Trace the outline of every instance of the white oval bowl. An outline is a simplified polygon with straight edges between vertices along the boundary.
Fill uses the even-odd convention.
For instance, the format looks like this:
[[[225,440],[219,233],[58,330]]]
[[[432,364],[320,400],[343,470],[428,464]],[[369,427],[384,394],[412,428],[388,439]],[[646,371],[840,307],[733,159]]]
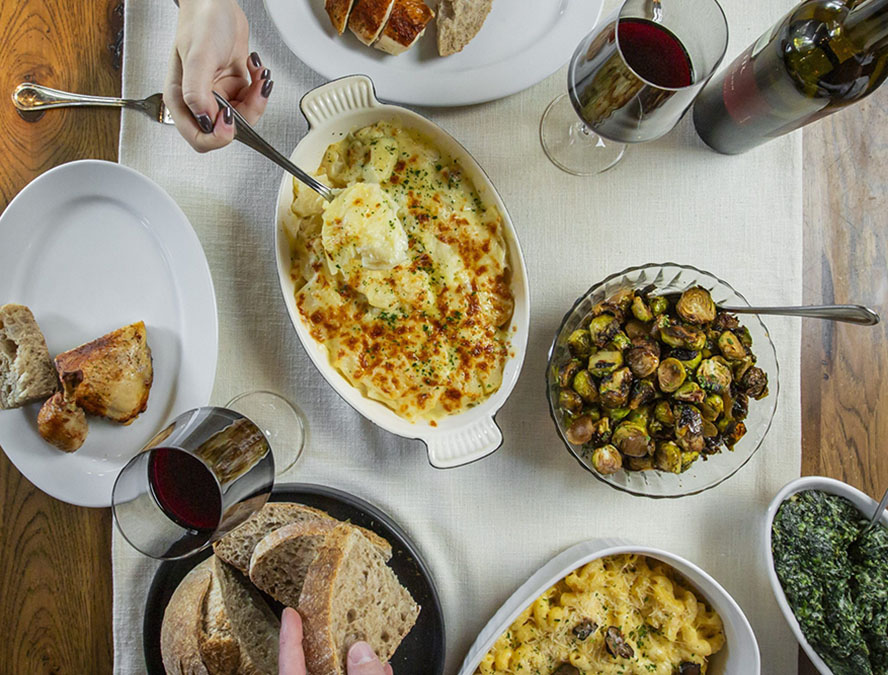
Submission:
[[[280,284],[289,315],[302,344],[315,366],[337,393],[359,413],[382,428],[399,436],[422,440],[427,447],[430,463],[437,468],[452,468],[480,459],[498,449],[502,443],[502,434],[494,419],[516,384],[524,361],[529,329],[529,290],[525,263],[513,224],[504,203],[490,180],[469,152],[444,130],[424,117],[403,107],[381,103],[376,97],[372,81],[365,76],[355,75],[330,82],[307,93],[299,105],[309,124],[309,133],[296,145],[290,160],[311,173],[318,167],[327,147],[355,129],[380,121],[395,121],[405,127],[419,131],[439,149],[459,162],[476,187],[483,202],[497,206],[503,218],[515,307],[508,330],[513,356],[506,361],[501,387],[482,403],[461,413],[439,419],[434,427],[425,421],[409,422],[381,403],[366,397],[331,365],[325,346],[313,339],[296,306],[294,281],[291,277],[291,251],[283,223],[289,218],[292,199],[292,177],[285,173],[281,181],[275,219],[276,257]]]
[[[858,509],[867,520],[871,518],[879,504],[863,492],[843,482],[828,477],[810,476],[793,480],[781,489],[771,502],[767,511],[764,529],[764,550],[766,555],[768,575],[777,602],[796,638],[820,674],[825,675],[834,675],[832,671],[814,649],[807,640],[791,608],[788,603],[781,584],[775,570],[771,543],[773,520],[781,504],[795,493],[810,490],[818,490],[846,498]],[[881,515],[881,523],[888,528],[888,510]]]
[[[760,651],[753,631],[741,608],[718,582],[698,566],[674,554],[654,548],[634,545],[620,540],[599,539],[582,542],[560,553],[542,567],[514,592],[485,626],[470,649],[458,675],[473,675],[481,661],[495,642],[509,627],[524,609],[549,588],[574,570],[594,560],[611,555],[631,553],[647,556],[665,562],[679,572],[720,616],[723,621],[726,639],[724,648],[710,659],[708,675],[760,675]]]

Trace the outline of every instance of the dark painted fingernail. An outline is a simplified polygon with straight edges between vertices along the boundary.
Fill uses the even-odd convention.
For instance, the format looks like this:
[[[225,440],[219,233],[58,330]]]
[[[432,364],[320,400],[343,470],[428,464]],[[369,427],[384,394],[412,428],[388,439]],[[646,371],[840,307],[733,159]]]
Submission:
[[[233,109],[229,106],[225,106],[222,111],[223,117],[223,122],[227,125],[231,125],[233,121]]]
[[[273,80],[266,80],[263,84],[261,90],[261,94],[264,98],[268,99],[273,88],[274,82]]]
[[[264,80],[268,80],[270,77],[270,69],[266,68],[261,72],[260,77],[260,79]]]
[[[253,51],[250,55],[250,59],[254,67],[259,68],[262,64],[261,60],[257,52]]]
[[[204,133],[212,133],[214,125],[210,117],[206,114],[200,114],[195,117],[199,126]]]

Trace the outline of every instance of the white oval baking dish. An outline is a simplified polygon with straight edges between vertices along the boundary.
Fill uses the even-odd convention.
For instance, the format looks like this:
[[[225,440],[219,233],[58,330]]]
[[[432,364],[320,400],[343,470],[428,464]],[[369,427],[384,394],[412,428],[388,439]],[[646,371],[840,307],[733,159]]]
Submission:
[[[771,542],[773,522],[780,505],[794,494],[808,490],[818,490],[843,497],[852,503],[867,520],[875,513],[878,503],[863,492],[843,482],[831,478],[815,476],[809,476],[793,480],[781,489],[771,502],[767,510],[763,532],[764,537],[763,548],[765,552],[769,579],[777,602],[796,638],[817,670],[822,675],[832,675],[832,671],[808,642],[792,610],[787,601],[781,584],[775,570]],[[888,510],[881,515],[881,523],[888,528]]]
[[[277,268],[285,302],[291,319],[304,348],[316,367],[338,394],[358,412],[387,431],[403,437],[420,439],[427,446],[430,463],[437,468],[451,468],[478,460],[495,451],[502,443],[502,434],[494,418],[514,388],[524,362],[529,328],[529,291],[525,264],[512,221],[500,196],[487,176],[469,152],[443,129],[422,116],[403,107],[381,103],[376,97],[373,84],[367,76],[355,75],[330,82],[307,93],[299,105],[309,125],[309,132],[297,145],[289,159],[309,172],[317,168],[328,145],[341,139],[351,131],[381,120],[394,121],[420,132],[441,150],[457,160],[474,183],[482,200],[497,205],[503,217],[511,270],[515,310],[508,330],[513,356],[506,361],[501,388],[477,407],[439,420],[432,427],[427,421],[409,422],[384,405],[364,396],[340,373],[331,365],[325,347],[312,338],[296,307],[294,283],[290,275],[291,260],[289,242],[283,226],[292,200],[292,176],[284,173],[279,192],[275,220]]]
[[[579,543],[559,554],[542,567],[514,592],[484,627],[463,662],[459,675],[474,675],[479,664],[496,640],[502,635],[525,608],[551,586],[577,568],[601,557],[626,553],[634,553],[658,559],[672,566],[700,593],[722,618],[726,639],[724,648],[713,656],[707,671],[709,675],[760,675],[760,651],[753,631],[741,608],[718,582],[696,565],[678,556],[659,549],[634,545],[621,540],[599,539]]]

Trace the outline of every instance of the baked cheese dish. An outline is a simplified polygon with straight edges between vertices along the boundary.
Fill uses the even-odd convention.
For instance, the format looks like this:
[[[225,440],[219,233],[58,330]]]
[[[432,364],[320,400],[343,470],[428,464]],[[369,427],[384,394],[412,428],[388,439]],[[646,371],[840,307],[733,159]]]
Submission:
[[[574,673],[645,675],[706,674],[709,657],[723,647],[725,640],[722,621],[670,566],[655,559],[632,554],[621,554],[595,560],[572,572],[549,589],[526,608],[486,654],[476,671],[476,675],[510,674],[519,675],[546,675]]]
[[[366,396],[382,403],[410,421],[434,421],[475,406],[498,390],[510,349],[508,329],[514,306],[502,215],[495,206],[486,204],[459,165],[414,131],[388,121],[361,128],[328,147],[316,175],[323,182],[341,191],[329,205],[315,193],[294,180],[291,215],[284,224],[290,238],[297,307],[313,338],[324,345],[332,365]]]

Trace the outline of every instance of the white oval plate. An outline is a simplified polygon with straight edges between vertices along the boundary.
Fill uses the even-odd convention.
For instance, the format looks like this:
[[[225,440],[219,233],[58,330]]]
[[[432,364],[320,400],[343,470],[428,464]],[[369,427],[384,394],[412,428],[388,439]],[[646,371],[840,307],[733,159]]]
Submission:
[[[457,106],[491,101],[518,92],[543,80],[567,62],[581,39],[593,30],[601,14],[603,0],[494,0],[491,11],[478,35],[459,53],[444,58],[437,56],[436,29],[432,24],[414,47],[397,57],[362,44],[348,29],[342,36],[336,34],[324,9],[324,0],[265,0],[266,10],[287,45],[296,56],[321,75],[333,79],[356,73],[366,74],[373,80],[381,98],[402,103],[436,106]]]
[[[154,379],[146,411],[127,427],[90,415],[88,439],[76,453],[63,453],[44,441],[37,432],[36,418],[42,402],[11,410],[0,410],[0,444],[11,461],[34,485],[57,499],[81,506],[109,507],[113,483],[121,467],[175,414],[208,403],[214,381],[217,351],[217,315],[212,279],[202,247],[185,214],[159,186],[132,169],[105,161],[85,160],[64,164],[36,178],[15,197],[0,218],[0,305],[11,302],[30,306],[45,337],[52,356],[136,321],[144,320],[153,357]]]
[[[862,516],[869,520],[875,512],[878,503],[863,492],[841,481],[827,477],[807,476],[792,481],[782,488],[770,503],[767,511],[763,530],[764,540],[763,549],[766,557],[768,574],[772,589],[780,609],[798,641],[815,667],[821,675],[832,675],[832,671],[814,649],[807,640],[787,600],[780,581],[775,570],[771,545],[773,521],[781,504],[796,493],[811,490],[817,490],[843,497],[861,512]],[[881,523],[888,528],[888,510],[881,515]]]
[[[760,652],[753,630],[739,605],[715,579],[695,564],[674,554],[658,549],[635,545],[616,539],[584,540],[559,554],[543,566],[512,594],[481,631],[462,664],[459,675],[473,675],[481,661],[495,642],[511,625],[521,612],[545,591],[574,570],[594,560],[608,556],[629,553],[644,555],[665,562],[681,574],[721,617],[725,632],[725,647],[710,658],[708,675],[760,675]]]

